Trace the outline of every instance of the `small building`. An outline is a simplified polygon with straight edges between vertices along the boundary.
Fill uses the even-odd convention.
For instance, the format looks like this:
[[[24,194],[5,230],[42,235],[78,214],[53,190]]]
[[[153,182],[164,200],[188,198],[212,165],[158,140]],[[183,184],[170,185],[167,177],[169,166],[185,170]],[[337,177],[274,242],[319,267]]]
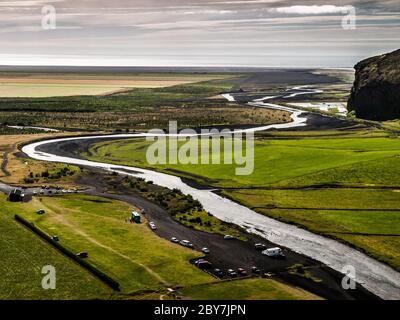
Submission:
[[[141,223],[141,217],[139,213],[135,211],[132,211],[131,216],[131,220],[136,223]]]
[[[22,190],[15,188],[10,192],[9,197],[8,196],[9,201],[14,202],[19,202],[23,201],[24,195],[22,191]]]

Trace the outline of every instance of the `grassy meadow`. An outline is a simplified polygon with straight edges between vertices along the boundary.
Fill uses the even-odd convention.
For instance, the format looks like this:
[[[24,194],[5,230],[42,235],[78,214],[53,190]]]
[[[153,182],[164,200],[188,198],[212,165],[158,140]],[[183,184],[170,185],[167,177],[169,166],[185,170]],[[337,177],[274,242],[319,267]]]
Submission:
[[[236,164],[217,164],[213,165],[201,164],[157,164],[153,166],[149,165],[146,159],[146,150],[153,142],[136,139],[97,143],[91,147],[89,158],[112,163],[146,167],[153,167],[159,170],[172,170],[180,174],[215,187],[228,188],[249,188],[271,186],[276,185],[305,186],[324,183],[341,183],[346,184],[357,183],[370,182],[374,179],[379,178],[375,184],[385,183],[392,181],[395,186],[400,180],[400,173],[395,169],[400,161],[400,138],[380,138],[348,138],[326,139],[322,138],[308,139],[271,139],[256,140],[254,150],[254,170],[252,174],[243,176],[235,175]],[[369,173],[364,177],[356,173],[349,176],[345,170],[356,164],[362,170],[366,166]],[[175,154],[185,142],[180,141],[176,148],[168,143],[168,149]],[[380,163],[385,158],[385,170],[380,174],[374,166]],[[194,154],[189,157],[190,161],[199,163],[198,155]],[[219,156],[210,152],[210,163]],[[220,159],[225,158],[223,142],[221,148]],[[231,160],[235,155],[233,151],[227,155]],[[189,143],[198,146],[199,141]],[[232,144],[231,139],[226,142]]]
[[[119,283],[123,294],[133,294],[145,290],[161,290],[167,286],[196,284],[210,281],[213,279],[190,264],[189,260],[201,255],[191,250],[178,246],[158,237],[148,227],[145,220],[140,224],[132,224],[128,221],[133,208],[125,203],[89,196],[78,195],[71,197],[57,196],[34,199],[34,206],[47,210],[45,215],[27,214],[21,215],[50,235],[57,234],[60,238],[60,243],[75,252],[85,251],[89,253],[88,261],[97,267]]]
[[[0,271],[1,275],[0,282],[0,300],[19,299],[108,299],[112,296],[112,290],[77,264],[54,249],[29,230],[23,227],[14,220],[14,214],[34,215],[33,208],[29,206],[7,202],[5,195],[0,195]],[[56,267],[56,290],[44,290],[41,286],[43,275],[41,271],[44,265],[50,265]]]

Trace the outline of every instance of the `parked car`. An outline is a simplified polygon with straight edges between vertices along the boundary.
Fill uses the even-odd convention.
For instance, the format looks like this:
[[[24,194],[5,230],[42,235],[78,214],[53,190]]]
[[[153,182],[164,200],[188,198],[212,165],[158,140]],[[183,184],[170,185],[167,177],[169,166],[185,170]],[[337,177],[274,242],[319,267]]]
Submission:
[[[204,261],[204,259],[199,259],[195,261],[194,260],[194,264],[197,266],[199,262]]]
[[[251,269],[252,273],[256,274],[260,274],[261,273],[260,269],[255,266],[254,265]]]
[[[234,239],[234,237],[230,235],[225,235],[224,238],[226,240],[230,240]]]
[[[193,248],[193,245],[190,241],[186,240],[181,240],[179,243],[183,246],[191,248]]]
[[[53,235],[52,238],[53,241],[59,241],[59,237],[57,235]]]
[[[175,243],[179,243],[179,239],[175,238],[177,237],[173,237],[169,240],[171,240],[171,242]]]
[[[255,248],[258,250],[264,250],[266,247],[264,244],[260,243],[255,243]]]
[[[246,276],[247,275],[247,271],[246,270],[242,268],[238,268],[238,274],[242,276]]]
[[[37,210],[36,213],[40,215],[45,214],[45,210],[41,209]]]
[[[149,225],[151,230],[156,230],[157,228],[154,222],[150,222]]]
[[[86,252],[80,252],[75,255],[81,258],[87,258],[88,257],[88,253]]]
[[[202,250],[203,253],[208,254],[210,253],[210,251],[207,247],[203,247]]]
[[[201,269],[205,270],[206,269],[211,269],[212,267],[212,263],[206,260],[200,260],[197,264],[197,266]]]
[[[216,268],[213,272],[216,276],[221,277],[223,276],[223,273],[221,269]]]
[[[236,277],[237,275],[237,274],[233,269],[229,269],[228,268],[227,273],[230,277]]]
[[[8,197],[8,200],[12,202],[19,202],[23,201],[24,197],[24,194],[21,189],[14,188],[10,193]]]
[[[269,248],[265,250],[262,251],[262,254],[270,257],[277,258],[281,258],[285,257],[285,256],[281,248],[277,247],[273,247],[275,248]]]

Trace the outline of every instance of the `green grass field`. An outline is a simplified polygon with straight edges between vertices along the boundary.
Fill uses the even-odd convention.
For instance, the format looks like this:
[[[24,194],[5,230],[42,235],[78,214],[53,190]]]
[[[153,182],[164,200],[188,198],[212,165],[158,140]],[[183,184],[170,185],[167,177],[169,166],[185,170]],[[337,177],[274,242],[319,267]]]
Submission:
[[[27,215],[33,215],[29,211],[29,206],[11,203],[6,201],[5,196],[0,195],[0,283],[0,300],[9,299],[109,299],[112,294],[112,290],[83,269],[77,264],[54,249],[29,230],[25,229],[13,219],[15,213],[24,213]],[[53,265],[56,269],[56,290],[44,290],[40,284],[44,275],[40,272],[45,265]]]
[[[241,187],[260,187],[278,184],[282,185],[289,184],[290,186],[318,184],[327,182],[334,183],[358,183],[362,182],[369,183],[377,177],[379,182],[396,184],[396,181],[400,182],[400,172],[396,169],[400,161],[400,138],[349,138],[327,139],[315,138],[317,139],[269,140],[256,141],[254,152],[254,171],[251,175],[243,176],[235,175],[236,164],[221,164],[217,165],[195,164],[157,164],[153,166],[149,165],[146,159],[146,151],[152,142],[137,139],[108,142],[101,142],[91,147],[89,158],[107,162],[167,170],[172,169],[176,172],[201,182],[218,187],[228,188]],[[382,159],[385,159],[385,171],[382,175],[372,164],[373,160],[378,166]],[[355,164],[359,168],[357,173],[349,175],[346,169],[352,172]],[[364,166],[368,166],[368,174],[364,177]],[[225,156],[222,145],[221,150],[221,159]],[[185,143],[178,142],[178,148]],[[335,178],[335,172],[339,172]],[[192,159],[197,158],[196,154]],[[232,154],[228,154],[231,159]]]
[[[375,189],[357,189],[347,188],[333,189],[292,190],[253,190],[245,189],[230,191],[228,195],[238,201],[262,213],[282,221],[295,224],[314,232],[319,233],[340,240],[356,247],[377,259],[387,263],[400,270],[400,188],[395,190]]]
[[[289,287],[281,283],[274,280],[256,278],[258,279],[247,279],[231,281],[225,281],[212,284],[194,286],[182,289],[183,294],[191,297],[196,300],[268,300],[317,300],[321,298],[295,287]]]
[[[225,195],[259,212],[283,221],[301,226],[314,232],[326,235],[347,243],[400,270],[400,228],[400,138],[385,136],[380,133],[361,131],[357,133],[352,132],[346,137],[341,132],[338,138],[331,132],[329,137],[305,137],[301,132],[298,139],[295,132],[283,139],[271,139],[265,138],[256,141],[254,150],[255,158],[254,172],[247,176],[235,175],[235,165],[204,165],[198,164],[154,165],[155,169],[189,178],[201,183],[220,188]],[[149,168],[146,158],[146,152],[149,142],[137,140],[124,141],[102,142],[92,146],[89,158],[103,161]]]
[[[132,294],[145,290],[160,290],[168,286],[196,284],[212,281],[212,278],[189,263],[191,259],[202,255],[174,244],[160,238],[151,231],[144,221],[140,224],[131,224],[128,220],[133,208],[125,203],[88,196],[79,195],[70,197],[55,196],[47,198],[35,199],[35,206],[46,209],[46,214],[41,216],[33,213],[22,215],[50,235],[57,234],[60,238],[60,243],[75,252],[85,251],[89,253],[88,261],[119,282],[123,293]]]

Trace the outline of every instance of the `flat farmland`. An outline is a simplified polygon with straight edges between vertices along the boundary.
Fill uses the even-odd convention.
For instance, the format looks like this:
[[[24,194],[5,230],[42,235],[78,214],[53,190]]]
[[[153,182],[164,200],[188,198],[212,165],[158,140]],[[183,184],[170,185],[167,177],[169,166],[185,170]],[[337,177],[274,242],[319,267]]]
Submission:
[[[214,80],[229,78],[233,76],[226,74],[198,74],[194,73],[180,74],[167,74],[149,73],[143,74],[139,73],[122,75],[109,74],[61,73],[0,73],[0,97],[27,97],[38,98],[60,96],[91,95],[105,95],[135,88],[161,88],[193,83]]]

